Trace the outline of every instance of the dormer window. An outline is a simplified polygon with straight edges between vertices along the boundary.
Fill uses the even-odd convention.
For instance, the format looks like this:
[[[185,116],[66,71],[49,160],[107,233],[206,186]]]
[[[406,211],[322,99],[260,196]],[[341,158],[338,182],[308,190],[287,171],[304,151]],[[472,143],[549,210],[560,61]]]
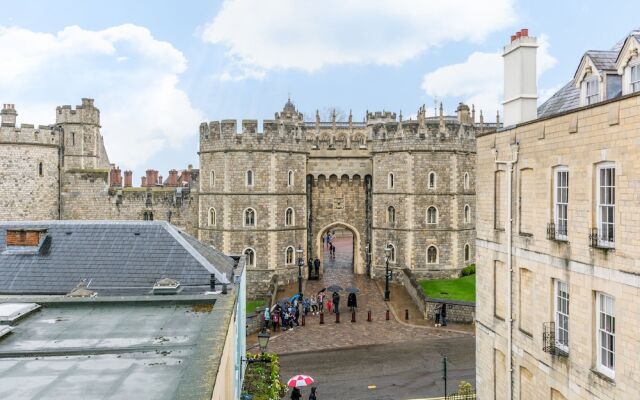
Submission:
[[[600,100],[599,81],[597,77],[593,77],[585,80],[583,84],[585,92],[585,105],[590,105],[599,102]]]
[[[635,64],[637,65],[630,66],[629,71],[630,69],[630,92],[632,93],[636,92],[640,92],[640,64]]]

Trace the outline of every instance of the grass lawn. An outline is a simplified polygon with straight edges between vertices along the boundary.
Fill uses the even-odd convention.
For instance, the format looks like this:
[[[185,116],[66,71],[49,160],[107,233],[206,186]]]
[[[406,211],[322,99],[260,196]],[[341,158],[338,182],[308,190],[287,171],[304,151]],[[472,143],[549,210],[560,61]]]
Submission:
[[[259,307],[263,309],[263,311],[266,306],[266,302],[263,300],[247,300],[246,306],[246,310],[247,314],[251,314],[255,313],[255,308]]]
[[[418,282],[422,287],[425,294],[432,298],[468,301],[474,302],[476,289],[475,274],[455,279],[429,280],[425,280]]]

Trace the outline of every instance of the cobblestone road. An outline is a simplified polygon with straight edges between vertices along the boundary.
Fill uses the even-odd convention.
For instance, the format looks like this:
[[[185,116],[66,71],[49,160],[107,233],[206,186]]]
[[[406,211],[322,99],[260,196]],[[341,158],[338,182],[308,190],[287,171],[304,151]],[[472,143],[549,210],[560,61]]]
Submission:
[[[341,308],[340,323],[336,323],[334,314],[325,313],[325,325],[319,325],[319,316],[307,315],[306,326],[283,332],[276,332],[269,343],[268,351],[280,354],[284,354],[354,346],[424,340],[430,338],[448,338],[468,336],[466,333],[452,332],[437,328],[422,326],[411,326],[396,321],[392,314],[389,321],[385,320],[387,305],[374,281],[362,275],[354,275],[352,271],[352,246],[350,237],[335,238],[336,253],[335,260],[329,258],[328,252],[325,248],[325,272],[322,280],[306,282],[305,295],[316,294],[322,289],[335,283],[343,288],[354,287],[359,289],[358,296],[357,322],[351,323],[351,314],[346,306],[347,292],[341,292],[340,310]],[[368,310],[371,310],[373,322],[366,322]]]

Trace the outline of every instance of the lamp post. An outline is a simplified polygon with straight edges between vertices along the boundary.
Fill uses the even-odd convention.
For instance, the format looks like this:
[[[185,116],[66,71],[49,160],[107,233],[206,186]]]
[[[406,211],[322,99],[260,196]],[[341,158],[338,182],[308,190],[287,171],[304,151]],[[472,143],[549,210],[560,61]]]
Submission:
[[[296,252],[298,256],[298,269],[299,267],[298,276],[298,292],[301,299],[302,297],[302,268],[304,264],[303,254],[303,250],[301,246],[298,246],[298,248]]]
[[[270,335],[265,328],[258,335],[258,343],[257,347],[259,347],[261,352],[260,358],[250,358],[248,359],[243,357],[241,361],[245,361],[247,364],[260,363],[267,363],[267,364],[271,362],[271,360],[267,358],[264,358],[264,354],[270,338]],[[249,350],[257,346],[252,346]]]
[[[385,286],[384,299],[385,301],[389,301],[390,290],[389,289],[389,281],[391,277],[391,273],[389,269],[389,259],[391,255],[391,251],[392,251],[391,247],[387,245],[384,250],[385,256],[385,262],[386,266],[385,271]]]

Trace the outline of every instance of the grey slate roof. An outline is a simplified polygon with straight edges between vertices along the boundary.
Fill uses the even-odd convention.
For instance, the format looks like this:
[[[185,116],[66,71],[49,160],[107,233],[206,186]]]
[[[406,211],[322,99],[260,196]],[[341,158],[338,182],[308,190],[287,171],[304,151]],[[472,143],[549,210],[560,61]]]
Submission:
[[[148,294],[156,281],[164,278],[178,279],[185,293],[208,291],[210,275],[214,274],[218,282],[228,281],[235,265],[234,260],[206,245],[164,221],[38,221],[34,222],[0,222],[0,293],[13,294],[65,294],[72,290],[84,279],[84,284],[80,285],[101,295]],[[16,254],[6,250],[6,230],[11,229],[45,228],[50,238],[50,249],[44,253]]]
[[[571,80],[542,104],[538,108],[538,118],[542,118],[562,113],[580,107],[580,90],[574,86],[574,80]],[[589,50],[584,55],[588,55],[599,70],[611,70],[615,69],[615,63],[619,53],[628,37],[632,36],[640,39],[640,29],[632,31],[621,40],[616,43],[610,50]]]

